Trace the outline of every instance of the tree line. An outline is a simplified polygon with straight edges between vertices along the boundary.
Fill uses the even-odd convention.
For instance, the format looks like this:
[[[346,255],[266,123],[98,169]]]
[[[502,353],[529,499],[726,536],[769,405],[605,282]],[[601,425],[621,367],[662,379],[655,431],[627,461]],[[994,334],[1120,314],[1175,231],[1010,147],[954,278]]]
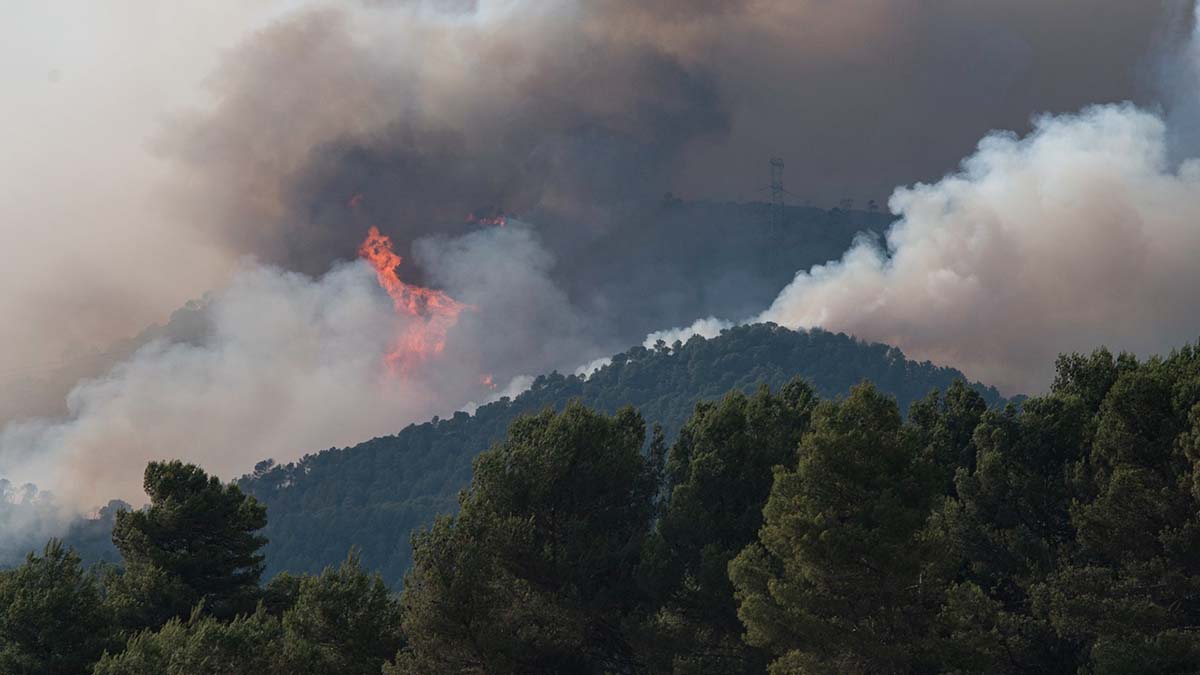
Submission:
[[[255,498],[179,462],[150,464],[145,475],[149,507],[117,513],[113,534],[124,568],[89,570],[57,541],[0,577],[0,673],[155,673],[1003,673],[1191,673],[1200,669],[1200,351],[1190,347],[1145,362],[1105,351],[1060,357],[1051,393],[996,409],[961,382],[920,399],[903,415],[896,400],[866,382],[839,399],[823,399],[803,380],[698,404],[672,442],[631,407],[609,415],[577,402],[517,418],[503,439],[478,457],[456,513],[440,517],[412,537],[413,561],[398,595],[351,557],[318,575],[281,574],[261,585],[264,508]]]
[[[770,323],[735,327],[712,339],[696,337],[682,343],[632,348],[613,357],[610,364],[587,377],[554,373],[538,377],[525,393],[480,407],[473,415],[459,412],[450,417],[412,425],[393,435],[373,439],[351,448],[326,450],[280,466],[266,460],[238,485],[268,506],[272,518],[264,532],[270,541],[266,548],[268,576],[284,570],[315,573],[341,560],[351,544],[361,548],[363,564],[380,571],[390,585],[398,586],[413,562],[408,533],[431,524],[437,515],[457,510],[457,493],[470,484],[473,458],[505,437],[508,427],[517,417],[552,407],[560,411],[571,399],[610,414],[629,404],[640,410],[648,425],[661,424],[668,444],[673,442],[699,401],[715,401],[734,389],[751,395],[762,383],[776,390],[795,377],[803,377],[822,397],[845,396],[854,385],[866,379],[894,397],[903,412],[935,388],[944,390],[965,376],[957,370],[909,360],[898,349],[820,330],[792,331]],[[991,406],[1003,400],[994,388],[971,384]]]

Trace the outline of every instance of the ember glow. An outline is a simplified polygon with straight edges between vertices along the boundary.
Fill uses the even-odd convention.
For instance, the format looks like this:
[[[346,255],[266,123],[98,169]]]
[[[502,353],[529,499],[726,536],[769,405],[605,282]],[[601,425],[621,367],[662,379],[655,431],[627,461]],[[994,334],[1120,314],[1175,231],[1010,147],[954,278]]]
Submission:
[[[467,222],[475,225],[494,226],[504,227],[507,223],[507,216],[504,211],[493,207],[471,213],[467,218]]]
[[[359,249],[359,256],[368,261],[375,271],[379,284],[391,298],[397,314],[409,320],[385,358],[390,373],[402,375],[409,373],[417,364],[443,352],[448,331],[457,323],[459,315],[468,306],[451,298],[445,292],[407,284],[398,278],[396,271],[403,259],[393,251],[391,239],[372,226]]]

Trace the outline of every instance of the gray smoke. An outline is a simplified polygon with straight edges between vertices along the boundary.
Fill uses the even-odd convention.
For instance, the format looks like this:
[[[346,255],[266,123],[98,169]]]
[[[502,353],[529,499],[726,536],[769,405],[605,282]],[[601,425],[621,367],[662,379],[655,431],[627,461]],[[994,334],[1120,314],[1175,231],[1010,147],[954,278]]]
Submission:
[[[1131,3],[1120,0],[1009,1],[893,0],[849,4],[811,1],[659,2],[604,0],[597,2],[382,2],[298,10],[245,41],[208,81],[215,106],[181,117],[160,136],[159,150],[176,164],[175,215],[231,249],[314,274],[353,252],[358,228],[347,227],[349,199],[362,195],[356,218],[375,222],[403,243],[427,234],[461,231],[468,214],[483,208],[521,214],[544,226],[549,247],[565,260],[633,220],[642,228],[655,216],[640,207],[669,190],[712,198],[754,198],[767,180],[764,163],[773,154],[789,158],[787,180],[797,199],[833,205],[843,197],[882,198],[894,185],[937,177],[953,166],[990,128],[1027,129],[1030,112],[1075,110],[1095,101],[1148,99],[1138,82],[1148,79],[1154,44],[1175,40],[1166,28],[1172,3]]]
[[[663,297],[703,284],[695,263],[665,253],[614,272],[630,239],[655,228],[655,203],[665,191],[718,199],[757,198],[772,154],[788,159],[787,182],[796,202],[880,198],[895,185],[942,175],[990,128],[1023,129],[1031,111],[1069,111],[1093,101],[1148,99],[1141,87],[1153,45],[1176,42],[1168,21],[1184,2],[872,0],[852,4],[807,0],[529,2],[498,1],[215,0],[166,12],[128,2],[86,4],[69,10],[34,0],[16,0],[5,7],[9,32],[0,44],[6,118],[0,132],[8,160],[0,176],[0,345],[0,420],[47,408],[33,387],[42,379],[64,382],[97,369],[78,365],[226,280],[243,254],[316,276],[352,254],[365,225],[378,224],[404,248],[425,234],[461,235],[473,210],[501,209],[536,222],[561,265],[553,275],[563,290],[618,325],[617,343],[698,313],[744,311],[777,289],[752,258],[728,258],[724,273],[740,281],[674,302],[637,303],[648,296],[637,285],[611,283],[638,273],[674,283]],[[755,286],[754,297],[735,294],[739,286]],[[685,223],[669,239],[689,238]]]
[[[1041,118],[1029,137],[998,134],[986,138],[958,172],[936,183],[897,190],[889,205],[901,218],[888,233],[886,247],[861,242],[838,261],[800,273],[760,318],[793,327],[819,326],[898,346],[911,357],[956,365],[972,376],[1011,392],[1041,392],[1049,383],[1054,358],[1059,352],[1089,351],[1099,345],[1141,354],[1162,353],[1200,336],[1200,270],[1194,262],[1200,257],[1200,160],[1171,163],[1167,128],[1161,118],[1128,105],[1091,108],[1077,115]]]
[[[305,9],[289,14],[242,44],[208,82],[216,105],[179,118],[160,135],[159,151],[173,162],[171,197],[175,219],[212,238],[212,244],[315,275],[352,254],[366,225],[377,224],[410,255],[409,243],[428,235],[454,236],[470,230],[469,214],[505,212],[535,223],[560,265],[550,278],[594,317],[598,340],[617,349],[655,329],[704,313],[747,314],[760,307],[788,280],[765,265],[763,251],[780,243],[756,241],[744,214],[711,229],[702,218],[669,218],[660,207],[667,190],[712,198],[764,198],[766,158],[780,153],[789,159],[787,178],[794,201],[881,197],[895,184],[943,174],[991,127],[1023,128],[1032,110],[1073,110],[1091,101],[1142,97],[1136,82],[1150,67],[1151,39],[1163,37],[1164,6],[1108,0],[1072,0],[1049,7],[1040,2],[872,2],[850,5],[822,2],[605,2],[374,3]],[[696,239],[710,244],[714,252],[689,249]]]
[[[990,133],[955,172],[933,183],[897,189],[888,205],[899,218],[882,242],[864,237],[838,260],[801,271],[765,312],[751,319],[800,328],[816,326],[898,346],[910,356],[953,365],[1010,393],[1037,393],[1049,386],[1054,357],[1061,352],[1089,351],[1099,345],[1144,355],[1165,352],[1200,336],[1200,267],[1200,159],[1194,159],[1195,111],[1200,110],[1200,36],[1200,31],[1174,55],[1163,114],[1125,103],[1090,107],[1076,114],[1037,116],[1031,134]],[[730,324],[709,318],[686,328],[652,334],[648,341],[711,334]],[[1192,26],[1198,13],[1191,13],[1185,23]]]
[[[288,462],[319,448],[347,445],[396,431],[408,423],[451,412],[493,393],[484,376],[501,386],[515,376],[548,367],[564,368],[597,353],[576,310],[544,276],[554,261],[528,228],[513,224],[460,237],[419,242],[419,263],[435,270],[442,288],[472,307],[463,312],[442,354],[431,357],[405,376],[390,374],[383,357],[414,318],[397,316],[369,266],[362,262],[341,265],[317,278],[247,261],[227,285],[210,295],[200,312],[205,323],[203,334],[191,343],[154,341],[101,378],[82,383],[71,392],[67,420],[37,420],[7,425],[0,433],[0,474],[15,484],[32,483],[53,494],[67,517],[116,497],[139,504],[141,471],[149,460],[172,458],[201,462],[206,469],[224,477],[238,476],[264,457]]]

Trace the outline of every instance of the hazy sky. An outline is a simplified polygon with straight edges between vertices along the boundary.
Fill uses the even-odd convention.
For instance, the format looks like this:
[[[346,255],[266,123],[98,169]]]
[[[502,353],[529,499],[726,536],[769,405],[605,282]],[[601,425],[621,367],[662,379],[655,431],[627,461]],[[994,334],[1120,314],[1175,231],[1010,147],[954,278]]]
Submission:
[[[5,4],[0,53],[0,143],[5,155],[0,167],[0,323],[0,372],[20,371],[59,361],[82,348],[99,348],[156,320],[187,299],[201,294],[230,270],[228,253],[211,250],[195,234],[164,219],[154,190],[168,168],[152,154],[153,140],[171,111],[205,102],[201,84],[223,53],[261,19],[247,2],[160,3],[119,0],[81,3],[15,0]]]

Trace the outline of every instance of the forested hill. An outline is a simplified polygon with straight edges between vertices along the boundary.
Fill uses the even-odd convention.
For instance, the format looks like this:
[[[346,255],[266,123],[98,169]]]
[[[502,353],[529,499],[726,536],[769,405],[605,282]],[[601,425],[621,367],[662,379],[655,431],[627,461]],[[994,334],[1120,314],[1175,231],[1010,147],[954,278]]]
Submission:
[[[752,309],[767,306],[797,272],[842,256],[857,236],[879,236],[888,229],[893,217],[876,209],[821,208],[787,205],[778,214],[782,224],[776,222],[769,204],[758,202],[683,201],[668,195],[660,202],[637,204],[585,246],[579,246],[578,230],[541,213],[523,215],[558,262],[550,272],[552,281],[588,312],[600,313],[619,347],[665,325],[680,325],[702,315],[743,316]],[[67,415],[67,395],[79,381],[100,377],[152,340],[202,344],[211,328],[204,299],[196,299],[175,311],[164,325],[151,325],[134,337],[114,343],[96,353],[82,354],[55,367],[22,369],[0,381],[0,427],[13,420]],[[436,225],[438,233],[463,233],[472,227],[456,217]],[[416,269],[416,282],[428,283]],[[605,309],[619,306],[619,313]]]
[[[517,415],[550,407],[560,409],[571,399],[610,413],[627,404],[637,407],[649,423],[661,423],[670,441],[700,401],[718,399],[730,390],[751,391],[764,383],[774,389],[800,375],[823,397],[839,397],[860,381],[869,380],[898,401],[902,410],[934,389],[945,390],[953,381],[966,378],[958,370],[907,360],[898,349],[819,330],[798,332],[767,324],[734,328],[713,339],[693,338],[686,343],[652,349],[636,347],[614,357],[611,363],[587,378],[554,374],[538,377],[526,393],[480,407],[473,416],[464,413],[408,427],[394,436],[380,437],[347,449],[331,449],[283,466],[265,462],[239,483],[268,506],[267,579],[279,571],[314,572],[344,559],[351,546],[359,547],[365,567],[379,569],[394,587],[411,562],[410,531],[433,522],[435,515],[456,511],[458,491],[470,483],[472,459],[504,436],[508,425]],[[1002,401],[998,391],[975,383],[974,387],[992,406]]]

